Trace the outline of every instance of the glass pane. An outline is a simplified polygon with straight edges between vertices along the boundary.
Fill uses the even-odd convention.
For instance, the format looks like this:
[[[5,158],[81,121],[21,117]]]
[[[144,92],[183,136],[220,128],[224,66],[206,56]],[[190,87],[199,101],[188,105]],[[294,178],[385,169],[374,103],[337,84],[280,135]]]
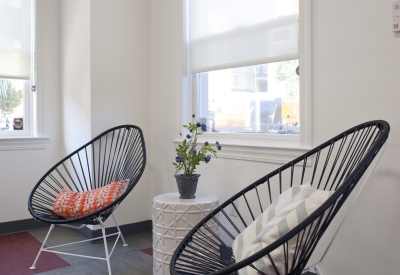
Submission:
[[[24,99],[23,101],[24,94],[25,80],[0,79],[0,131],[13,131],[24,130]]]
[[[229,69],[193,74],[193,81],[198,93],[198,116],[203,126],[203,131],[210,132],[235,133],[258,133],[281,134],[300,134],[299,78],[296,72],[298,60],[287,61]]]

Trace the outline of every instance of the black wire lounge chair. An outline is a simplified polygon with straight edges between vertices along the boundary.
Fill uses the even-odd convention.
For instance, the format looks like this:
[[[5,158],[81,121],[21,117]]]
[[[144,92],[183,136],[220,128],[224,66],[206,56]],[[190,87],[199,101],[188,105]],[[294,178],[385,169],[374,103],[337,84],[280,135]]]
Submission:
[[[67,156],[51,168],[38,182],[34,187],[29,197],[28,206],[30,212],[35,219],[51,224],[50,229],[31,268],[34,269],[41,252],[49,252],[98,259],[107,261],[109,275],[111,275],[110,258],[120,237],[126,247],[127,245],[113,214],[117,207],[135,186],[139,180],[145,168],[146,160],[146,153],[144,137],[140,128],[132,125],[122,125],[108,130],[98,136]],[[72,218],[65,218],[53,213],[55,200],[62,190],[67,190],[77,192],[83,192],[91,190],[105,190],[101,187],[110,188],[111,184],[118,181],[124,181],[125,190],[121,191],[122,194],[111,203],[104,206],[100,204],[100,209]],[[88,225],[101,225],[102,237],[85,240],[90,241],[103,238],[105,249],[105,258],[93,257],[86,255],[68,253],[54,250],[54,248],[79,242],[72,243],[50,247],[44,247],[55,225],[70,227],[77,229],[81,229]],[[106,235],[104,223],[111,215],[119,232]],[[109,253],[106,240],[110,236],[115,236],[116,240],[113,247]]]
[[[371,166],[368,173],[364,174],[378,153],[388,137],[390,126],[386,121],[371,121],[352,128],[340,134],[301,156],[275,170],[251,184],[223,203],[192,229],[178,246],[171,260],[170,273],[174,275],[192,274],[301,274],[311,269],[320,274],[319,263],[308,267],[307,264],[317,244],[339,210],[362,177],[365,183],[378,159]],[[295,187],[302,188],[309,184],[320,192],[328,191],[330,196],[325,200],[303,220],[289,228],[286,232],[258,249],[248,250],[247,254],[242,254],[240,259],[235,259],[234,249],[245,247],[237,244],[238,236],[253,224],[256,219],[271,205],[275,205],[276,198],[285,191]],[[231,216],[234,209],[237,214]],[[363,190],[361,185],[357,191]],[[251,243],[258,245],[256,240]]]

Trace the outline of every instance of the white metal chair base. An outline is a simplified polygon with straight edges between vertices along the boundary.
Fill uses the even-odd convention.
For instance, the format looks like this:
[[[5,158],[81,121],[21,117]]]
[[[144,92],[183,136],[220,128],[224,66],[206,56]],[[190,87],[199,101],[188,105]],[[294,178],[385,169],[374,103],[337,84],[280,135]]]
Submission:
[[[102,232],[102,236],[85,240],[68,243],[49,247],[44,247],[52,231],[55,227],[55,224],[51,224],[50,228],[44,240],[36,258],[33,264],[30,268],[31,270],[36,269],[36,264],[42,252],[48,252],[58,254],[87,258],[99,260],[103,260],[107,261],[109,275],[112,275],[111,270],[110,259],[120,236],[123,242],[123,246],[128,246],[116,221],[112,213],[112,216],[116,225],[118,232],[106,235],[105,232],[105,227],[103,223],[100,218],[98,219],[101,227]],[[64,252],[55,250],[52,249],[85,242],[93,241],[93,240],[103,239],[106,257],[105,258],[99,257],[95,257],[86,255],[69,253]],[[108,250],[107,237],[114,236],[117,235],[117,237],[112,248],[110,252]],[[75,228],[80,229],[84,227],[85,225],[79,227],[75,227],[70,225],[64,226],[66,225],[60,225],[62,226]]]

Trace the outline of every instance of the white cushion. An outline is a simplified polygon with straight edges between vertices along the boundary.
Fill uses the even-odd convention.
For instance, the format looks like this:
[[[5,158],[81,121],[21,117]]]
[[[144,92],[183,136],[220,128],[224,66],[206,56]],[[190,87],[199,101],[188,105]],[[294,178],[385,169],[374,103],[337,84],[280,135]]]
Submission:
[[[275,211],[276,215],[270,219],[263,227],[261,231],[257,231],[256,236],[252,230],[253,238],[249,245],[247,240],[246,245],[240,250],[240,240],[236,239],[234,243],[237,242],[233,251],[237,262],[254,254],[272,243],[287,233],[296,226],[303,221],[320,206],[326,201],[333,192],[320,190],[313,188],[308,185],[305,185],[300,187],[300,192],[296,195],[292,201],[278,211]],[[269,253],[274,262],[280,274],[285,274],[285,260],[283,247],[282,246]],[[267,274],[277,274],[267,255],[254,263],[255,267]],[[288,253],[289,264],[288,267],[290,271],[292,260],[297,243],[297,236],[289,240]],[[258,272],[253,268],[248,266],[238,271],[240,275],[257,275]],[[265,216],[265,212],[270,212],[269,208],[259,216]],[[279,201],[286,191],[276,199]],[[289,189],[299,189],[295,186]],[[250,232],[246,238],[250,239]],[[307,228],[306,232],[311,228]],[[246,231],[245,229],[242,234]],[[270,207],[276,202],[274,202]]]
[[[285,191],[273,201],[271,205],[250,224],[237,236],[232,245],[233,253],[235,255],[236,263],[240,260],[244,259],[244,255],[247,251],[251,243],[267,224],[278,213],[285,207],[291,203],[300,193],[305,186],[310,187],[309,183],[302,185],[294,185],[290,188]]]

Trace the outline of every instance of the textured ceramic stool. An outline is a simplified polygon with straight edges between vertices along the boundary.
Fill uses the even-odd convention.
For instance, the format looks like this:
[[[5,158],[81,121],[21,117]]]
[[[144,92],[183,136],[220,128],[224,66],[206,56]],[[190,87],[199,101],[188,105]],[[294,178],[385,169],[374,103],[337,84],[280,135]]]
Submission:
[[[199,193],[196,193],[196,198],[192,199],[179,199],[179,193],[168,193],[154,197],[152,206],[153,210],[152,214],[153,226],[153,275],[165,275],[170,274],[169,269],[171,258],[177,246],[192,228],[214,209],[218,206],[219,200],[217,196]],[[217,229],[217,224],[211,220],[208,224],[211,229],[218,234]]]

